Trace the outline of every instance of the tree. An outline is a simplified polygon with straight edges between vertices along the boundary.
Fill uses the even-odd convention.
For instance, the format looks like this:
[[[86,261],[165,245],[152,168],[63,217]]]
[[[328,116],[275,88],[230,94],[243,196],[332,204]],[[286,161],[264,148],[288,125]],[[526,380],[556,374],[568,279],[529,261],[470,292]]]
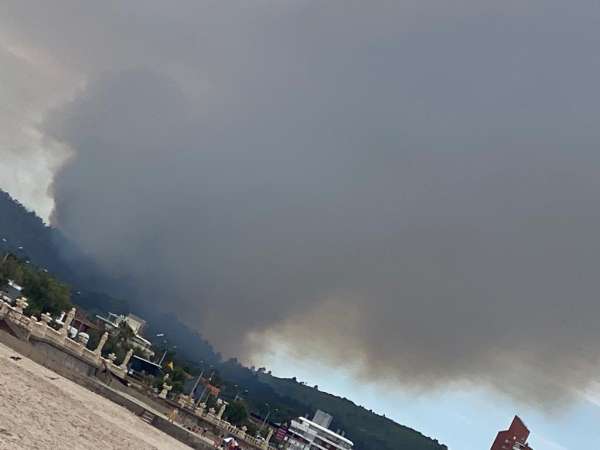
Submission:
[[[119,324],[117,329],[111,331],[107,341],[103,348],[102,354],[108,354],[113,353],[117,356],[117,361],[121,361],[132,346],[130,342],[134,335],[133,330],[124,322]]]
[[[225,411],[225,415],[227,420],[231,423],[237,426],[243,423],[248,417],[248,411],[245,405],[242,401],[236,401],[229,404]]]
[[[259,431],[258,427],[255,423],[248,420],[247,421],[246,419],[245,424],[247,428],[247,433],[252,436],[257,436],[258,431]]]
[[[217,398],[210,394],[209,393],[204,402],[206,404],[207,408],[208,409],[212,408],[216,408],[217,404]]]
[[[185,381],[189,376],[184,369],[176,365],[170,373],[171,384],[173,387],[173,393],[179,393],[183,392],[183,386]]]
[[[72,306],[70,298],[70,291],[68,286],[58,281],[45,273],[29,269],[25,271],[24,282],[24,295],[29,299],[29,308],[28,313],[33,314],[39,314],[43,312],[47,312],[53,315],[59,314],[60,312],[69,310]]]
[[[3,255],[1,260],[0,271],[0,285],[6,284],[9,279],[23,286],[23,295],[27,297],[29,302],[28,314],[33,314],[38,315],[43,312],[48,312],[53,315],[66,311],[72,307],[70,296],[70,290],[68,286],[51,276],[47,271],[43,271],[32,265],[24,262],[13,255]]]

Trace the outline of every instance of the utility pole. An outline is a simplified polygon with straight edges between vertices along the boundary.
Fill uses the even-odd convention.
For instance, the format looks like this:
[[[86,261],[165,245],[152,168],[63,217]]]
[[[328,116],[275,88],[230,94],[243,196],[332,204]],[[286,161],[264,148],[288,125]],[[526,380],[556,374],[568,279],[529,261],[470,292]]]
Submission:
[[[194,393],[199,383],[201,378],[202,378],[204,371],[205,370],[202,370],[195,383],[191,391],[190,392],[190,396],[193,398]]]
[[[198,400],[198,404],[200,403],[204,395],[208,388],[208,385],[212,379],[213,374],[214,376],[215,371],[213,370],[207,381],[201,394]]]
[[[243,394],[247,394],[249,390],[245,389],[242,391],[240,390],[242,389],[238,387],[236,394],[233,401],[235,401],[234,402],[238,400],[238,398],[242,398],[242,396],[240,396],[240,392]]]
[[[268,412],[263,421],[259,430],[259,432],[262,436],[262,430],[266,423],[268,419],[271,414],[271,408],[269,404],[267,403],[264,404],[268,407]]]
[[[168,351],[168,347],[164,352],[158,364],[158,365],[162,367],[162,364],[166,355]]]

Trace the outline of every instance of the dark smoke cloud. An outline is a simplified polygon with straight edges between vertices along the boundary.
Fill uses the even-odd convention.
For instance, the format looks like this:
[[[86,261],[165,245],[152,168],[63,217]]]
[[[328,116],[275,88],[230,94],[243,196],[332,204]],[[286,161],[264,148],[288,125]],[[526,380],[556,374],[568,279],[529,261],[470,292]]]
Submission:
[[[444,2],[289,2],[237,4],[184,2],[177,8],[149,1],[119,8],[103,3],[69,9],[60,1],[49,14],[48,27],[33,27],[32,16],[22,3],[0,8],[0,17],[12,17],[10,32],[55,56],[66,68],[84,74],[88,84],[77,97],[49,115],[43,132],[76,152],[55,178],[55,223],[98,258],[107,269],[135,280],[137,301],[164,309],[176,309],[183,320],[200,329],[226,353],[250,355],[272,338],[305,345],[309,352],[357,369],[360,375],[423,387],[466,380],[489,385],[525,400],[561,400],[594,377],[600,353],[597,298],[600,261],[599,134],[595,119],[600,113],[596,54],[598,7],[587,1],[565,10],[560,2],[507,2],[501,7],[473,1],[457,2],[451,10]]]

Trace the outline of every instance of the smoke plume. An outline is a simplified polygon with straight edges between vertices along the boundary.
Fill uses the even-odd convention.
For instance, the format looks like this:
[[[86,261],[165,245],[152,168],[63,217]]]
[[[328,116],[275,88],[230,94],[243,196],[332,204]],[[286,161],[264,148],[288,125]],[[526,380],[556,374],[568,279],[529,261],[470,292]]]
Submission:
[[[70,73],[85,80],[85,87],[46,114],[41,133],[72,150],[73,155],[54,176],[54,223],[114,273],[134,280],[136,301],[146,307],[175,311],[186,323],[199,329],[226,354],[251,355],[278,339],[357,370],[359,375],[417,386],[439,385],[466,380],[487,385],[525,400],[559,401],[597,375],[600,306],[597,300],[600,260],[600,181],[598,65],[595,58],[600,10],[586,1],[564,11],[561,2],[480,2],[463,0],[450,9],[445,2],[224,2],[179,1],[177,7],[160,2],[91,3],[75,7],[66,1],[55,1],[45,23],[39,26],[34,8],[10,0],[0,7],[0,21],[9,36],[46,55]]]

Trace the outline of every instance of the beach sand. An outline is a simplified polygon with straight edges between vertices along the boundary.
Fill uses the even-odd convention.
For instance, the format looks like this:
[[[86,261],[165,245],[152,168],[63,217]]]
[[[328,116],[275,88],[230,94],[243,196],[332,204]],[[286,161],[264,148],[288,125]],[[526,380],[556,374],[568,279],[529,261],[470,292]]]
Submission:
[[[190,448],[146,423],[129,411],[43,367],[0,344],[0,450],[33,449],[43,450],[116,449],[170,449],[177,450]],[[22,357],[17,362],[9,356]]]

